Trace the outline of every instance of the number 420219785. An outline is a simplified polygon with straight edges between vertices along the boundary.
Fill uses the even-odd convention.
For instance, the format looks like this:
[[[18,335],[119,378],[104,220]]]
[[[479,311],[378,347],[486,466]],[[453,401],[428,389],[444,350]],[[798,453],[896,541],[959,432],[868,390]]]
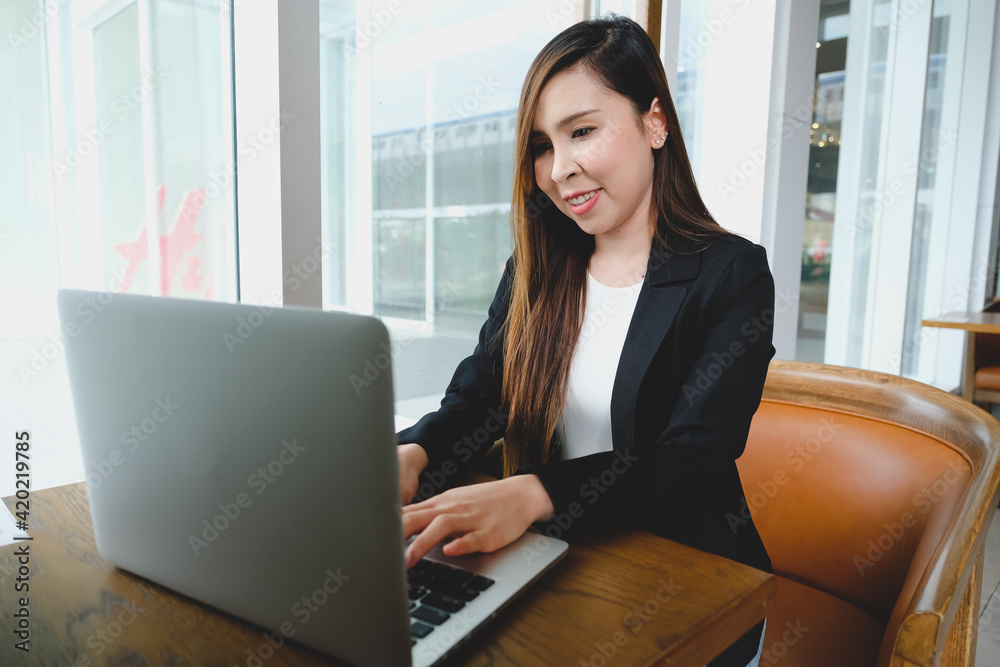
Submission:
[[[18,527],[25,531],[27,527],[29,508],[30,476],[30,433],[25,431],[15,433],[15,484],[16,492],[15,515],[18,521]]]

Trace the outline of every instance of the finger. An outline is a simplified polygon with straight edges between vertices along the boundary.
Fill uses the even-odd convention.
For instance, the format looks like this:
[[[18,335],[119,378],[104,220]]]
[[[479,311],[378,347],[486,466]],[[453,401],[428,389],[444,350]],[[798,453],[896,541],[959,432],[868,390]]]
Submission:
[[[455,556],[482,551],[484,534],[480,531],[475,531],[456,538],[452,540],[442,547],[442,552],[448,556]]]
[[[412,502],[403,507],[404,512],[421,510],[434,507],[438,504],[439,496]]]
[[[410,544],[406,551],[406,567],[409,568],[421,559],[436,545],[447,537],[454,534],[459,535],[463,532],[463,518],[455,515],[438,515],[427,526]]]
[[[410,536],[425,529],[428,524],[436,517],[441,514],[439,510],[434,510],[429,508],[414,512],[414,511],[407,512],[405,507],[402,517],[402,523],[404,535],[404,539],[409,539]]]
[[[402,510],[404,514],[425,509],[428,507],[421,502],[414,503],[410,503],[403,506]]]
[[[406,562],[408,568],[421,559],[437,544],[457,530],[457,518],[450,515],[440,515],[431,519],[423,530],[414,537],[406,551]]]

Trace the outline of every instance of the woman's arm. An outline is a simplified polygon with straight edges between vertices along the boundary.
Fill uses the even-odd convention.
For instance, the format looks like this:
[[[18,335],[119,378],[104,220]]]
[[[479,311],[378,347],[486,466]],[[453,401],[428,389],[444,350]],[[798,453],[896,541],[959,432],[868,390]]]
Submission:
[[[427,466],[428,459],[426,452],[418,443],[404,443],[397,447],[398,462],[400,479],[401,503],[405,505],[411,501],[417,493],[419,482],[419,476]]]

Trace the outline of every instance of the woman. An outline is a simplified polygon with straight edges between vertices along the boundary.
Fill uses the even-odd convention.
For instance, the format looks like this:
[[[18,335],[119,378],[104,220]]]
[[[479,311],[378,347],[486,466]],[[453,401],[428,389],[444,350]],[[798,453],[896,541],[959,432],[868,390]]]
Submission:
[[[414,499],[420,479],[441,480],[482,456],[495,439],[503,437],[503,480],[449,490],[403,508],[405,537],[419,533],[406,552],[409,567],[445,537],[455,537],[443,548],[447,555],[494,550],[517,539],[531,524],[559,517],[561,527],[624,526],[639,527],[770,572],[771,562],[749,516],[735,461],[742,454],[774,349],[771,344],[774,289],[763,248],[723,230],[710,215],[698,194],[659,57],[643,29],[629,19],[614,16],[578,23],[555,37],[533,61],[524,83],[519,103],[512,216],[514,247],[474,353],[459,365],[439,410],[398,434],[402,501]],[[711,666],[757,664],[763,632],[761,624],[712,662]]]

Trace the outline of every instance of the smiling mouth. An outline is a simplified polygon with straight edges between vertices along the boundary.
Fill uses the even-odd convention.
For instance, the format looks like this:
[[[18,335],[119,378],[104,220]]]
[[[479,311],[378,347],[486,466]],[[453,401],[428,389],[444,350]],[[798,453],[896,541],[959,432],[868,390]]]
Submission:
[[[597,194],[597,189],[574,198],[568,199],[568,203],[575,206],[579,206],[589,200]]]

